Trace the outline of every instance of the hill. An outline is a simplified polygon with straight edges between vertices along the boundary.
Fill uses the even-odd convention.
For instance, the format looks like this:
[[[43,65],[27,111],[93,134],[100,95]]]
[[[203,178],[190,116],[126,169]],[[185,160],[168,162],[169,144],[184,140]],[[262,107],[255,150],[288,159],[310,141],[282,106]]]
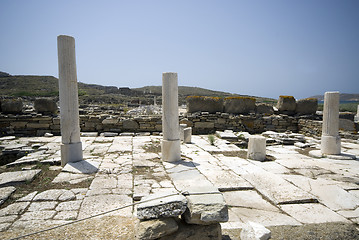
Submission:
[[[140,102],[143,104],[150,104],[153,100],[153,96],[159,96],[158,101],[160,101],[162,90],[162,86],[147,86],[140,88],[135,88],[131,89],[127,87],[105,86],[94,84],[88,84],[79,82],[78,86],[79,90],[79,98],[81,103],[94,103],[117,104],[125,104],[128,102]],[[58,97],[58,79],[53,76],[42,76],[20,75],[12,76],[8,73],[0,72],[0,96],[29,97]],[[184,105],[186,96],[214,96],[218,97],[239,96],[247,96],[205,89],[204,88],[184,86],[179,86],[179,102]],[[277,100],[267,98],[255,97],[258,102],[272,102]]]
[[[340,101],[343,102],[349,102],[347,101],[354,102],[359,102],[359,94],[352,94],[344,93],[340,93]],[[315,95],[317,96],[312,96],[312,98],[317,98],[319,102],[320,101],[324,101],[324,95]]]

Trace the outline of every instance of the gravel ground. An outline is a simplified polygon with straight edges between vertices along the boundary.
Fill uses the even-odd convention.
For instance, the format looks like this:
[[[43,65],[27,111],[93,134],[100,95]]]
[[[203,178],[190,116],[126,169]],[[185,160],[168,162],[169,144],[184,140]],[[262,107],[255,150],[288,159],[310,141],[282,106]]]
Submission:
[[[353,224],[343,223],[324,223],[322,224],[310,224],[299,226],[279,226],[267,227],[271,230],[272,236],[271,240],[336,240],[349,240],[359,239],[359,230],[357,226]],[[239,228],[232,230],[223,230],[223,240],[239,240],[240,232]]]
[[[21,239],[38,239],[42,240],[53,239],[111,239],[128,240],[135,239],[135,226],[136,222],[134,218],[124,218],[112,216],[104,216],[106,217],[92,219],[82,222],[60,228]],[[309,224],[301,226],[278,226],[268,227],[272,233],[272,240],[345,240],[359,239],[359,230],[357,226],[353,224],[343,223],[325,223],[323,224]],[[0,239],[10,239],[20,235],[45,228],[43,226],[38,226],[38,229],[30,228],[32,229],[25,229],[14,232],[4,232],[0,234]],[[227,229],[222,232],[223,236],[222,240],[240,240],[240,229],[235,229],[227,230]]]

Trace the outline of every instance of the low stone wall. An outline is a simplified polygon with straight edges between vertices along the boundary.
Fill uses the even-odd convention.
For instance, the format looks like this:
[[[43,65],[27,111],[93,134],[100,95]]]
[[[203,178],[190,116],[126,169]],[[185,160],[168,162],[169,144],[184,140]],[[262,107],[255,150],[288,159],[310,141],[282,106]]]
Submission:
[[[298,132],[307,136],[321,136],[322,132],[322,121],[317,120],[305,119],[299,119],[298,122]]]
[[[264,131],[271,130],[279,132],[284,132],[288,130],[298,132],[298,117],[283,115],[273,115],[269,116],[261,115],[234,115],[226,113],[221,113],[209,114],[207,111],[202,113],[188,114],[184,117],[180,117],[180,123],[184,123],[191,127],[194,134],[210,134],[216,131],[223,131],[229,129],[235,131],[246,131],[250,133],[260,133]],[[103,114],[97,115],[80,115],[80,127],[82,132],[115,132],[119,133],[124,132],[162,132],[162,117],[159,115],[131,118],[131,116],[124,116]],[[60,135],[60,119],[58,115],[46,116],[39,114],[35,115],[0,115],[0,135],[35,136],[41,136],[48,132],[56,135]]]
[[[187,118],[181,120],[180,123],[185,123],[192,128],[194,134],[206,134],[213,133],[216,131],[232,130],[235,131],[245,131],[251,133],[261,133],[270,130],[280,132],[284,132],[288,130],[295,132],[299,131],[298,130],[298,121],[296,117],[284,115],[273,115],[269,116],[257,115],[233,115],[226,113],[222,113],[210,114],[202,112],[203,113],[192,114],[188,114]]]

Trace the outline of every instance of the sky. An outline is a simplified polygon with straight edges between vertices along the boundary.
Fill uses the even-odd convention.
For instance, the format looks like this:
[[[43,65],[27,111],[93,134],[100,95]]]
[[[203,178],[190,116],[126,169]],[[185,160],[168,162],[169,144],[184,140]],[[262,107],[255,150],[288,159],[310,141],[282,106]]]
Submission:
[[[216,1],[208,0],[142,0],[115,1],[71,0],[0,0],[0,70],[14,75],[50,75],[58,77],[57,35],[69,35],[74,37],[76,42],[77,81],[92,84],[133,88],[147,86],[161,86],[163,72],[177,72],[179,86],[192,86],[239,94],[273,98],[277,99],[279,95],[291,95],[298,99],[323,94],[327,91],[338,91],[342,93],[359,93],[359,0],[220,0]]]

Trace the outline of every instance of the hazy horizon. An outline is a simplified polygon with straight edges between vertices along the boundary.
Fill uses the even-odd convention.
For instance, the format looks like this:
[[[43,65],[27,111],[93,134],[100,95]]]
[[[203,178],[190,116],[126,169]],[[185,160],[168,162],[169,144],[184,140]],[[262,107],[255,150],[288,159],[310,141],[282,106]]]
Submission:
[[[330,0],[319,0],[287,1],[283,0],[265,1],[202,1],[112,1],[91,1],[1,0],[0,5],[0,27],[2,31],[0,42],[0,70],[13,75],[48,75],[58,77],[57,54],[57,35],[70,35],[76,39],[77,73],[79,82],[109,86],[137,88],[147,86],[161,86],[162,72],[178,72],[180,86],[190,86],[238,94],[272,98],[277,99],[279,95],[291,95],[298,99],[322,94],[327,91],[338,91],[342,93],[359,93],[359,26],[359,1],[353,0],[334,1]]]

